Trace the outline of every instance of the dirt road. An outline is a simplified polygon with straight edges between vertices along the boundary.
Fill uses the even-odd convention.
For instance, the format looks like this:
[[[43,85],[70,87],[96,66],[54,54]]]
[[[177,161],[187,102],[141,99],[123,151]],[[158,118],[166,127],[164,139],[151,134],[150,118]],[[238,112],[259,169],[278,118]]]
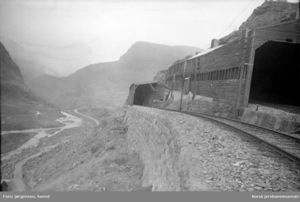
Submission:
[[[75,109],[74,112],[82,116],[84,116],[84,117],[89,119],[96,123],[97,126],[100,124],[98,120],[92,117],[82,113],[77,110],[79,109]]]

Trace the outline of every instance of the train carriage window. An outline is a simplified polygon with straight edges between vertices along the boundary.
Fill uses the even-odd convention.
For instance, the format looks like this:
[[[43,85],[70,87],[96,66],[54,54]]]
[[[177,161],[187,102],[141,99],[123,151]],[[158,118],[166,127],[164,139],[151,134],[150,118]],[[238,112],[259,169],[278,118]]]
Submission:
[[[232,68],[228,69],[228,80],[232,79],[231,78],[231,69]]]
[[[235,68],[232,68],[232,74],[231,78],[234,79],[235,79]]]
[[[219,80],[223,80],[223,76],[222,78],[223,74],[223,70],[220,70],[220,76],[219,74],[220,78]]]
[[[243,71],[243,78],[246,79],[247,75],[248,68],[246,67],[248,66],[244,66]]]
[[[230,78],[235,79],[235,68],[232,68],[232,77]]]
[[[235,79],[236,77],[236,68],[232,68],[232,79]]]
[[[239,67],[236,67],[236,79],[240,78],[239,77]]]
[[[221,70],[220,73],[220,80],[223,80],[223,70]]]
[[[235,70],[237,70],[235,66],[233,69],[233,79],[236,79],[237,75],[236,77],[237,71]]]
[[[236,79],[237,78],[237,74],[236,67],[234,67],[233,70],[233,79]]]
[[[240,77],[241,71],[241,67],[238,67],[237,72],[237,79],[241,78]]]

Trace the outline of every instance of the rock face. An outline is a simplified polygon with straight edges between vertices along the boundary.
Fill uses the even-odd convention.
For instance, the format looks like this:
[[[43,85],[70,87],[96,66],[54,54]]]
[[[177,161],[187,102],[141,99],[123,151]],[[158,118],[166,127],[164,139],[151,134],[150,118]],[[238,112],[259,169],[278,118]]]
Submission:
[[[152,80],[156,72],[164,69],[175,60],[189,54],[192,54],[199,50],[198,48],[181,46],[169,46],[144,42],[136,42],[129,49],[118,61],[112,62],[101,63],[90,65],[81,69],[69,76],[64,78],[60,78],[46,75],[38,78],[31,82],[30,87],[34,92],[49,101],[62,107],[94,106],[105,105],[123,105],[126,99],[130,83]],[[48,92],[51,92],[51,96]]]
[[[159,83],[165,83],[166,79],[167,70],[163,70],[159,71],[154,77],[153,80],[158,82]]]
[[[34,95],[29,89],[25,83],[19,68],[14,62],[11,58],[4,46],[0,42],[1,78],[1,126],[2,130],[11,129],[21,129],[35,127],[47,126],[56,125],[53,121],[61,115],[59,109],[47,103]]]
[[[242,31],[246,29],[246,28],[253,29],[259,27],[266,26],[279,23],[282,22],[296,19],[296,13],[299,8],[299,3],[294,3],[275,1],[265,1],[262,5],[256,8],[248,19],[240,26],[238,30],[231,33],[230,34],[219,39],[221,44],[227,43],[234,40],[239,38],[241,35]]]
[[[156,114],[145,108],[140,108],[134,107],[128,110],[125,121],[129,127],[127,140],[131,150],[138,151],[145,165],[143,175],[143,186],[153,186],[153,191],[180,191],[185,189],[190,179],[186,179],[189,171],[187,167],[187,160],[184,153],[183,146],[184,142],[179,142],[180,131],[176,131],[173,125],[165,119],[162,115]]]
[[[26,50],[23,46],[16,42],[6,37],[0,36],[0,40],[10,53],[13,60],[17,65],[20,69],[22,75],[26,84],[27,84],[29,80],[31,80],[36,77],[44,74],[48,72],[52,72],[49,70],[42,64],[33,60],[33,56],[31,51]]]

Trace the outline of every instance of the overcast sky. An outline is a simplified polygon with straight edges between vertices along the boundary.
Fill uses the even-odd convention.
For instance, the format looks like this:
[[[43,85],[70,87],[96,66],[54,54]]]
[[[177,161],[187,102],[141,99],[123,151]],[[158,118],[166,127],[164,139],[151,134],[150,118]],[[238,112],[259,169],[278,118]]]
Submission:
[[[136,41],[146,41],[170,45],[189,45],[205,49],[209,47],[211,38],[218,38],[236,29],[252,13],[253,9],[262,4],[264,0],[154,0],[97,0],[21,0],[0,0],[0,39],[6,44],[10,41],[16,42],[24,52],[17,53],[18,57],[28,57],[32,60],[46,67],[51,68],[60,75],[66,75],[86,65],[99,62],[116,60]]]

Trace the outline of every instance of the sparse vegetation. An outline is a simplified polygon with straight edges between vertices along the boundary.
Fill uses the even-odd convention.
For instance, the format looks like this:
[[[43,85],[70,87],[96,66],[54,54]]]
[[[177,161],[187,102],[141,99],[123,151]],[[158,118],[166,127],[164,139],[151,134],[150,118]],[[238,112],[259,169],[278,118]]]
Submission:
[[[35,135],[32,133],[14,133],[16,134],[11,134],[1,135],[1,153],[4,154],[16,149],[33,137]]]

